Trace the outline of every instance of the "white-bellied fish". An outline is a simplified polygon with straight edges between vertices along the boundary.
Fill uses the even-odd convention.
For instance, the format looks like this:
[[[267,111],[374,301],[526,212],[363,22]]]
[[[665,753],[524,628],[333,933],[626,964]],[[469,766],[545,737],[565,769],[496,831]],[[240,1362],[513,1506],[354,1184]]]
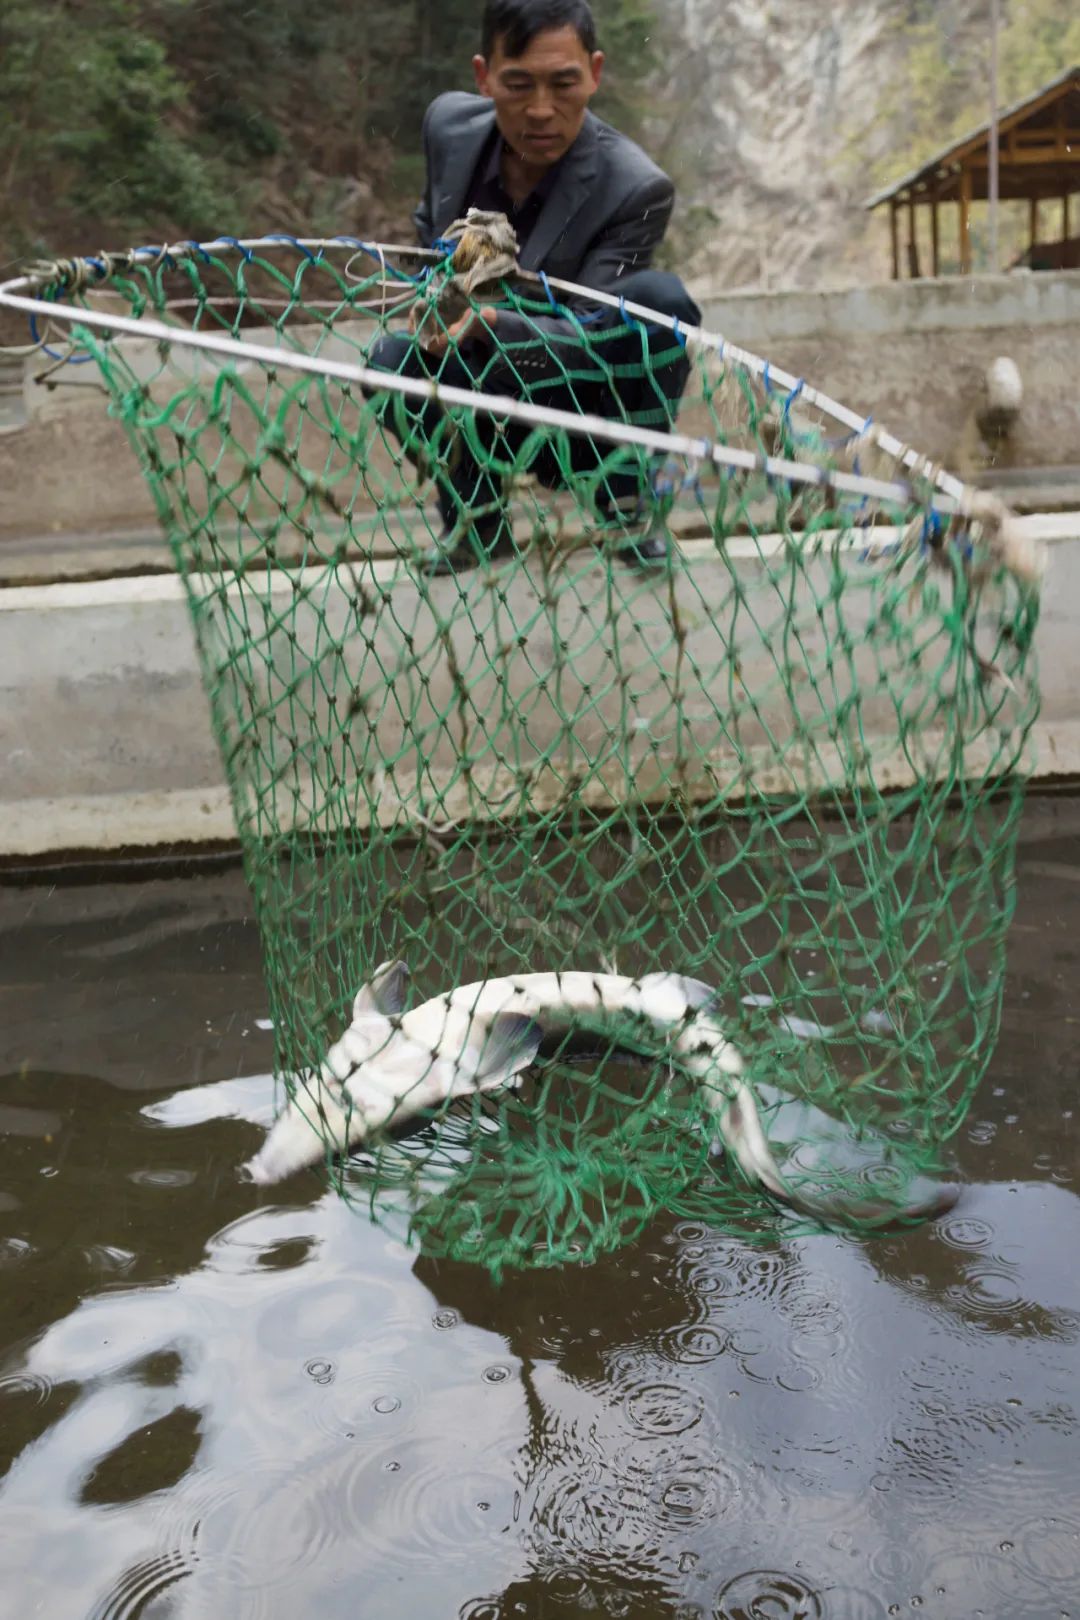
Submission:
[[[260,1184],[276,1182],[332,1152],[342,1152],[368,1139],[373,1132],[403,1123],[454,1098],[507,1086],[537,1057],[543,1038],[567,1031],[583,1016],[621,1015],[638,1018],[665,1033],[681,1025],[684,1038],[693,1028],[726,1073],[740,1073],[741,1060],[720,1029],[699,1015],[713,996],[707,986],[675,974],[655,973],[636,980],[624,976],[578,972],[523,974],[469,984],[434,998],[407,1013],[403,1011],[408,970],[401,962],[383,965],[355,999],[351,1025],[329,1051],[315,1083],[299,1087],[246,1172]]]
[[[653,973],[639,978],[577,971],[522,974],[466,984],[404,1012],[408,971],[404,963],[384,964],[356,997],[350,1026],[330,1049],[314,1082],[299,1086],[244,1173],[259,1185],[275,1184],[330,1154],[342,1154],[382,1132],[464,1096],[509,1086],[536,1059],[546,1038],[564,1036],[583,1019],[635,1019],[661,1036],[661,1048],[717,1094],[716,1124],[722,1141],[747,1177],[775,1196],[825,1222],[848,1216],[874,1224],[941,1213],[956,1201],[956,1190],[918,1176],[889,1187],[874,1182],[875,1165],[887,1172],[892,1155],[883,1137],[855,1138],[847,1128],[811,1104],[744,1081],[742,1058],[712,1014],[716,994],[702,982],[675,973]],[[806,1144],[820,1145],[819,1163],[805,1164]]]

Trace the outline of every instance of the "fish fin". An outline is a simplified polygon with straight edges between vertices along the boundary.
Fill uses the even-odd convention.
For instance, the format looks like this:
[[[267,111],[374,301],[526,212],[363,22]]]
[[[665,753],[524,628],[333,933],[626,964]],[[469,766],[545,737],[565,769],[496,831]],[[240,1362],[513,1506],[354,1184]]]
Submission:
[[[666,972],[657,972],[644,975],[638,982],[640,990],[671,988],[677,990],[685,999],[687,1012],[698,1012],[714,1005],[719,1000],[719,991],[703,982],[689,976]]]
[[[400,960],[379,965],[369,982],[362,986],[355,998],[353,1006],[353,1019],[376,1013],[390,1018],[403,1012],[410,973],[407,964]]]
[[[542,1031],[536,1020],[524,1014],[503,1012],[496,1015],[491,1019],[481,1051],[476,1072],[476,1081],[482,1083],[515,1074],[535,1060],[541,1043]]]

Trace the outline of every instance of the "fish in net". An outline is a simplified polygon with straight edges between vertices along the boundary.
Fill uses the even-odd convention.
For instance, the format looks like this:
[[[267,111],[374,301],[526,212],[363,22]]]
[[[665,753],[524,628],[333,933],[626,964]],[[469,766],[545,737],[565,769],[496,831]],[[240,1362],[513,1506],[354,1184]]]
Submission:
[[[495,1270],[589,1258],[633,1238],[661,1208],[747,1234],[923,1217],[951,1194],[937,1178],[995,1045],[1014,888],[1013,855],[1039,695],[1034,656],[1041,560],[1021,521],[861,416],[735,345],[610,296],[520,273],[507,253],[461,252],[470,223],[429,253],[348,239],[191,243],[55,262],[5,284],[0,299],[94,367],[143,464],[186,595],[261,936],[279,1076],[337,1190],[436,1253],[473,1258]],[[378,964],[401,959],[410,969],[387,1052],[415,1012],[468,989],[540,974],[632,985],[626,1005],[527,1015],[471,1074],[350,1136],[363,1105],[330,1069]],[[465,386],[431,336],[469,309],[507,309],[532,322],[555,305],[576,328],[560,378],[576,409],[544,403],[550,380],[490,332]],[[706,986],[712,1057],[695,1056],[633,1001],[651,981]],[[466,540],[492,500],[506,526],[503,545],[442,573],[427,566],[449,490]],[[633,567],[624,550],[645,525],[668,542],[654,567]],[[396,374],[371,363],[388,335],[416,361]],[[440,1040],[430,1039],[429,1071],[447,1059]],[[512,370],[514,394],[491,391]]]

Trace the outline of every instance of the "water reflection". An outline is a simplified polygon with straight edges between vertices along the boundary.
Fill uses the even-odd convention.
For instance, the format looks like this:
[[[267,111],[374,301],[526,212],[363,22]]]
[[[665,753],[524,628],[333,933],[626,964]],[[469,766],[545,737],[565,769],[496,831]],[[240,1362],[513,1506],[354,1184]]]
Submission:
[[[1080,1377],[1073,1256],[1080,1234],[1071,1097],[1077,1045],[1068,974],[1058,959],[1080,922],[1080,888],[1037,875],[1019,919],[1024,939],[999,1059],[959,1147],[970,1182],[956,1211],[938,1226],[870,1245],[830,1236],[751,1247],[689,1222],[657,1222],[637,1244],[592,1266],[490,1280],[483,1271],[410,1253],[308,1178],[284,1188],[288,1204],[264,1201],[232,1173],[257,1144],[264,1087],[225,1084],[268,1067],[254,932],[244,925],[239,877],[153,889],[145,916],[136,890],[0,895],[4,1006],[14,1014],[0,1033],[0,1469],[0,1578],[26,1613],[105,1620],[199,1617],[464,1615],[473,1620],[625,1616],[629,1620],[864,1620],[917,1610],[937,1620],[1045,1620],[1069,1611],[1080,1588],[1080,1484],[1074,1462]],[[1050,860],[1076,860],[1077,848],[1054,833]]]

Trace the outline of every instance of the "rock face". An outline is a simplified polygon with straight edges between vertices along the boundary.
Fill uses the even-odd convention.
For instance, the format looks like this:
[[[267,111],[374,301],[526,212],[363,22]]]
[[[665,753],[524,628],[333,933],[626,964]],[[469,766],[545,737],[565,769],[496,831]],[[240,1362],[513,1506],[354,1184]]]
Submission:
[[[956,49],[981,49],[985,27],[972,0],[771,0],[655,0],[665,24],[666,71],[650,145],[679,182],[683,261],[700,291],[846,285],[890,275],[885,219],[865,214],[864,201],[885,180],[902,169],[910,138],[913,97],[911,52],[928,22]]]

